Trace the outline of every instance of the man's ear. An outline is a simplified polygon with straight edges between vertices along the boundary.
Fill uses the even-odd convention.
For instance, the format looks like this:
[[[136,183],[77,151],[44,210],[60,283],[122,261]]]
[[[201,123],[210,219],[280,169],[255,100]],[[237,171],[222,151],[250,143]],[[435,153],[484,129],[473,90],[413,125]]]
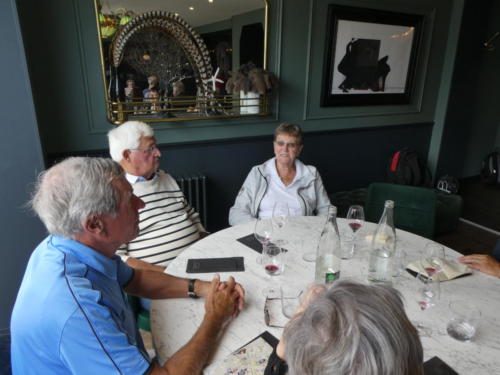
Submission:
[[[104,227],[104,223],[100,217],[96,215],[91,215],[84,221],[83,226],[84,231],[88,233],[89,234],[96,235],[100,235],[104,233],[105,229]]]
[[[122,154],[123,160],[128,161],[129,161],[130,157],[130,155],[131,151],[127,149],[125,149]]]

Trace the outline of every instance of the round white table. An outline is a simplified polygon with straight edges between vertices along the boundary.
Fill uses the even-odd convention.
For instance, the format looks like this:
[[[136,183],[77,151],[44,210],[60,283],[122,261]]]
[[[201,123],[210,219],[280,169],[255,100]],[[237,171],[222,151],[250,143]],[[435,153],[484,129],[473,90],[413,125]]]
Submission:
[[[441,283],[441,298],[434,307],[422,312],[416,302],[415,278],[405,272],[400,277],[394,278],[394,285],[404,296],[406,311],[411,320],[421,320],[433,329],[432,337],[422,337],[425,361],[434,356],[439,357],[460,374],[494,374],[500,372],[500,280],[476,271],[469,276]],[[253,233],[253,222],[221,230],[199,241],[186,250],[169,265],[166,272],[182,277],[210,280],[214,274],[189,274],[185,273],[187,258],[200,258],[244,256],[245,272],[221,273],[221,279],[226,280],[230,274],[246,289],[246,305],[240,316],[229,324],[221,340],[217,343],[218,347],[211,362],[220,360],[266,330],[280,339],[283,329],[266,326],[263,313],[265,299],[262,290],[271,278],[257,262],[259,253],[240,243],[236,239]],[[161,364],[191,339],[202,320],[204,315],[203,299],[182,298],[152,301],[151,323],[154,345]],[[273,277],[273,281],[303,288],[314,282],[314,262],[306,262],[301,258],[304,252],[315,251],[325,218],[313,217],[295,217],[286,225],[287,243],[284,247],[288,250],[285,270],[282,275]],[[458,299],[475,305],[482,311],[481,324],[473,342],[460,342],[446,335],[446,326],[449,316],[448,302]],[[342,261],[340,279],[350,278],[367,283],[368,245],[364,238],[376,228],[374,223],[366,223],[358,234],[360,247],[352,259]],[[409,261],[418,259],[420,250],[431,240],[397,229],[397,248],[405,251]],[[337,219],[342,238],[351,233],[345,220]],[[460,254],[446,247],[446,259],[456,259]]]

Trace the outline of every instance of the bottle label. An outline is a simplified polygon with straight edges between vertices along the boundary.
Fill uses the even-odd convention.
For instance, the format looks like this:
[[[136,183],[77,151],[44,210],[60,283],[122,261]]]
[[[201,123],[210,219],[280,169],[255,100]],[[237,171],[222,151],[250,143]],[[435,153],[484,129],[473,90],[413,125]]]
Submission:
[[[337,279],[338,279],[339,274],[338,272],[336,273],[326,273],[325,276],[325,283],[327,284],[331,284]]]

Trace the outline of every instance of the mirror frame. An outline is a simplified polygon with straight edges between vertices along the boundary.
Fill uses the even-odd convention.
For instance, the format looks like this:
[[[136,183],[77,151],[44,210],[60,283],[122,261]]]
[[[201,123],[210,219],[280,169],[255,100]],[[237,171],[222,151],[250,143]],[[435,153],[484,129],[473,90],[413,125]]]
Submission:
[[[212,69],[209,55],[205,43],[198,33],[184,20],[180,17],[167,11],[149,11],[134,18],[123,27],[118,29],[115,34],[110,49],[110,65],[116,70],[123,58],[124,47],[128,39],[134,34],[144,28],[144,24],[162,28],[166,32],[177,40],[182,47],[187,58],[197,73],[197,87],[201,89],[201,94],[199,93],[193,103],[201,105],[202,112],[198,115],[187,117],[153,118],[136,119],[145,122],[160,122],[183,121],[238,117],[245,117],[250,115],[240,114],[228,114],[223,111],[217,113],[217,102],[212,87],[207,81],[212,75]],[[98,0],[93,0],[97,31],[100,61],[107,120],[114,125],[119,125],[126,121],[125,111],[123,107],[124,102],[112,101],[107,88],[106,70],[100,23],[99,18]],[[267,69],[268,51],[268,30],[269,0],[262,0],[264,7],[264,14],[263,69]],[[250,116],[269,116],[269,98],[266,94],[259,101],[260,112]],[[209,114],[209,109],[216,110],[215,114]]]

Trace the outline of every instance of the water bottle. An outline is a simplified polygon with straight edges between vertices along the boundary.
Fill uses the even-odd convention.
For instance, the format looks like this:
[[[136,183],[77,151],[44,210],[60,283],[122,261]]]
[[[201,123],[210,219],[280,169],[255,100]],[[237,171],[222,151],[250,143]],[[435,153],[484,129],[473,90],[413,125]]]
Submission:
[[[336,221],[337,209],[334,205],[329,207],[328,217],[320,237],[317,250],[316,261],[315,282],[319,284],[330,284],[339,278],[340,274],[341,250],[340,237]]]
[[[381,283],[391,283],[392,279],[396,246],[396,236],[393,217],[394,201],[390,200],[386,200],[383,213],[376,230],[373,235],[368,268],[368,280],[372,282]]]

